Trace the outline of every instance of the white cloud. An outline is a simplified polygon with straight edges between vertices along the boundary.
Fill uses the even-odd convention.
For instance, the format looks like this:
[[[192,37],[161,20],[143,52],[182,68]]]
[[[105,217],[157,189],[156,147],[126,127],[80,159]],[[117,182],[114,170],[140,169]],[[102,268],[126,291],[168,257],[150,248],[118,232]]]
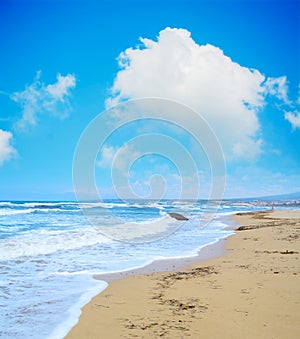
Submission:
[[[65,99],[65,97],[70,95],[70,89],[75,87],[76,83],[76,80],[74,76],[70,74],[63,76],[59,73],[57,76],[57,81],[55,84],[51,84],[46,87],[47,93],[48,91],[49,95],[53,97],[53,99],[58,100],[63,102]]]
[[[265,83],[264,86],[266,90],[267,93],[277,97],[278,99],[282,101],[286,104],[290,104],[291,103],[289,99],[288,98],[288,89],[287,80],[286,76],[280,76],[282,77],[274,78],[268,78]]]
[[[129,167],[131,163],[138,159],[141,155],[140,151],[133,149],[135,148],[126,144],[121,147],[108,146],[104,145],[101,150],[100,159],[97,163],[97,167],[108,168],[112,168],[110,169],[121,171],[119,172],[125,175],[128,174]]]
[[[290,108],[293,108],[289,111],[285,111],[285,112],[284,116],[286,120],[290,122],[291,125],[293,130],[296,130],[298,127],[300,130],[300,112],[299,108],[300,104],[300,83],[298,86],[298,97],[294,104],[295,105],[290,105]]]
[[[112,164],[113,160],[118,148],[117,147],[109,146],[104,145],[101,150],[100,156],[100,160],[96,162],[98,167],[106,168],[110,168]]]
[[[142,47],[134,48],[129,48],[120,54],[119,59],[120,70],[115,78],[110,97],[106,100],[106,106],[110,107],[122,101],[130,98],[157,97],[175,100],[191,107],[198,112],[206,119],[217,135],[228,159],[233,158],[239,158],[254,159],[261,151],[262,140],[258,137],[259,125],[257,114],[265,104],[265,98],[266,94],[277,95],[282,100],[287,101],[287,87],[285,77],[268,79],[257,70],[243,67],[226,56],[220,48],[208,44],[200,45],[195,42],[187,30],[166,28],[160,32],[157,41],[141,38]]]
[[[123,147],[119,148],[116,154],[116,158],[114,160],[114,165],[113,163],[114,168],[121,171],[126,175],[130,169],[131,164],[141,156],[141,152],[136,149],[132,146],[129,146],[125,144]]]
[[[74,75],[70,74],[63,76],[60,74],[57,75],[57,83],[47,85],[40,81],[41,73],[40,70],[31,85],[27,85],[24,91],[16,92],[10,97],[22,107],[22,118],[17,122],[15,127],[18,129],[24,129],[27,127],[36,125],[38,116],[47,113],[63,119],[68,115],[70,108],[68,98],[70,95],[70,90],[76,86],[76,79]]]
[[[232,151],[234,157],[241,158],[246,155],[250,159],[257,157],[255,156],[262,152],[261,151],[262,139],[255,141],[248,138],[246,139],[241,142],[238,142],[234,144]]]
[[[297,129],[298,127],[300,130],[300,111],[295,111],[293,112],[286,112],[284,116],[286,120],[287,120],[291,123],[293,130]]]
[[[0,130],[0,165],[1,167],[5,160],[6,161],[10,159],[16,154],[16,150],[14,148],[10,143],[13,136],[11,132],[5,131],[1,129]]]

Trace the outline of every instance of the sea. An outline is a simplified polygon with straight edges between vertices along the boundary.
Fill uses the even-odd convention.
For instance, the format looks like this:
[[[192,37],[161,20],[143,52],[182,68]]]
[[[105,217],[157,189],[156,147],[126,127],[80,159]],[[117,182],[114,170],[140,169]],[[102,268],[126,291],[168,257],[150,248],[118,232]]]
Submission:
[[[228,227],[230,223],[229,218],[233,213],[269,209],[273,207],[275,202],[229,200],[217,202],[213,211],[207,211],[207,201],[176,201],[172,200],[148,201],[134,201],[107,200],[100,202],[50,201],[0,201],[0,338],[40,338],[58,339],[63,338],[78,321],[83,306],[107,287],[107,282],[95,279],[94,275],[106,273],[120,272],[145,266],[156,260],[171,258],[183,258],[196,256],[200,249],[232,234]],[[299,202],[276,202],[276,208],[299,208]],[[168,214],[173,212],[188,216],[188,221],[176,220]],[[115,221],[122,220],[122,227]],[[209,222],[203,222],[204,215]],[[162,229],[162,234],[156,231]]]

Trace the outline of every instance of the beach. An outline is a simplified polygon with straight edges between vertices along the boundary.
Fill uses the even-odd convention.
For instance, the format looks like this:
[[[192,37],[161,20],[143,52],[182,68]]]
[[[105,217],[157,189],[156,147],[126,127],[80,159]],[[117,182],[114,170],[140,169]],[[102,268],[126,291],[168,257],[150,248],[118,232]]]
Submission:
[[[108,287],[83,308],[78,324],[70,331],[66,338],[198,338],[300,338],[300,266],[299,262],[300,244],[300,210],[284,210],[280,211],[267,211],[238,214],[233,217],[237,224],[234,228],[236,233],[219,245],[224,247],[225,251],[217,251],[217,257],[192,263],[182,268],[174,267],[175,271],[128,275],[120,279],[110,279]]]

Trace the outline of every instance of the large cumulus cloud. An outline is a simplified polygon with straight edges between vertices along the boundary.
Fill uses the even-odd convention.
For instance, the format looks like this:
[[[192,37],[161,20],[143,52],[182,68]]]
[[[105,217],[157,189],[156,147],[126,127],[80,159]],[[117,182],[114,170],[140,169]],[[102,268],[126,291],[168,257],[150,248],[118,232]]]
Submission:
[[[134,48],[129,48],[122,52],[118,58],[120,70],[117,74],[111,89],[111,96],[105,101],[108,108],[126,99],[145,97],[159,97],[175,100],[191,107],[202,115],[214,130],[222,145],[227,159],[239,159],[244,158],[248,160],[254,159],[261,151],[262,139],[259,134],[260,130],[258,114],[265,104],[266,94],[276,95],[285,99],[286,79],[267,79],[262,73],[257,70],[241,66],[223,53],[221,49],[210,44],[200,45],[192,39],[190,32],[184,29],[166,28],[160,32],[157,41],[141,38],[141,45]]]

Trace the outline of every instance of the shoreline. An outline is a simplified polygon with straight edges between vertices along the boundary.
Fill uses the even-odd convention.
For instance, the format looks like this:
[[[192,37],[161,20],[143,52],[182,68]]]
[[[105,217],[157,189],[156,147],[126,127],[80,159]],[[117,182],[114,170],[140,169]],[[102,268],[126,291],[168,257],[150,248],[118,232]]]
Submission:
[[[221,338],[221,337],[268,338],[274,337],[297,338],[300,333],[300,269],[299,264],[300,210],[282,211],[275,211],[252,212],[234,216],[240,226],[250,226],[246,229],[237,230],[235,234],[224,239],[226,253],[216,258],[189,264],[180,271],[176,268],[173,272],[139,274],[121,277],[121,280],[112,280],[107,288],[83,308],[79,322],[69,333],[66,338],[111,338],[134,337],[145,338],[152,337],[179,338],[187,336],[194,338],[201,336]]]
[[[217,240],[200,248],[194,256],[160,259],[155,260],[150,263],[143,266],[123,271],[109,273],[97,274],[93,275],[93,279],[104,281],[108,283],[118,280],[124,279],[128,277],[137,275],[146,274],[152,274],[168,272],[173,272],[179,269],[183,269],[188,266],[197,263],[219,257],[224,255],[226,251],[224,247],[228,237],[233,236],[231,235],[227,235],[223,238]]]
[[[104,281],[108,283],[112,281],[119,280],[131,276],[141,274],[159,273],[176,271],[176,270],[184,268],[192,264],[204,261],[222,256],[226,253],[225,246],[226,242],[228,238],[235,234],[235,230],[236,222],[233,220],[234,212],[230,215],[222,216],[221,220],[227,224],[223,229],[233,233],[225,236],[203,246],[197,249],[195,254],[190,256],[169,258],[156,259],[149,263],[143,266],[122,271],[107,273],[97,274],[93,275],[93,279]]]

